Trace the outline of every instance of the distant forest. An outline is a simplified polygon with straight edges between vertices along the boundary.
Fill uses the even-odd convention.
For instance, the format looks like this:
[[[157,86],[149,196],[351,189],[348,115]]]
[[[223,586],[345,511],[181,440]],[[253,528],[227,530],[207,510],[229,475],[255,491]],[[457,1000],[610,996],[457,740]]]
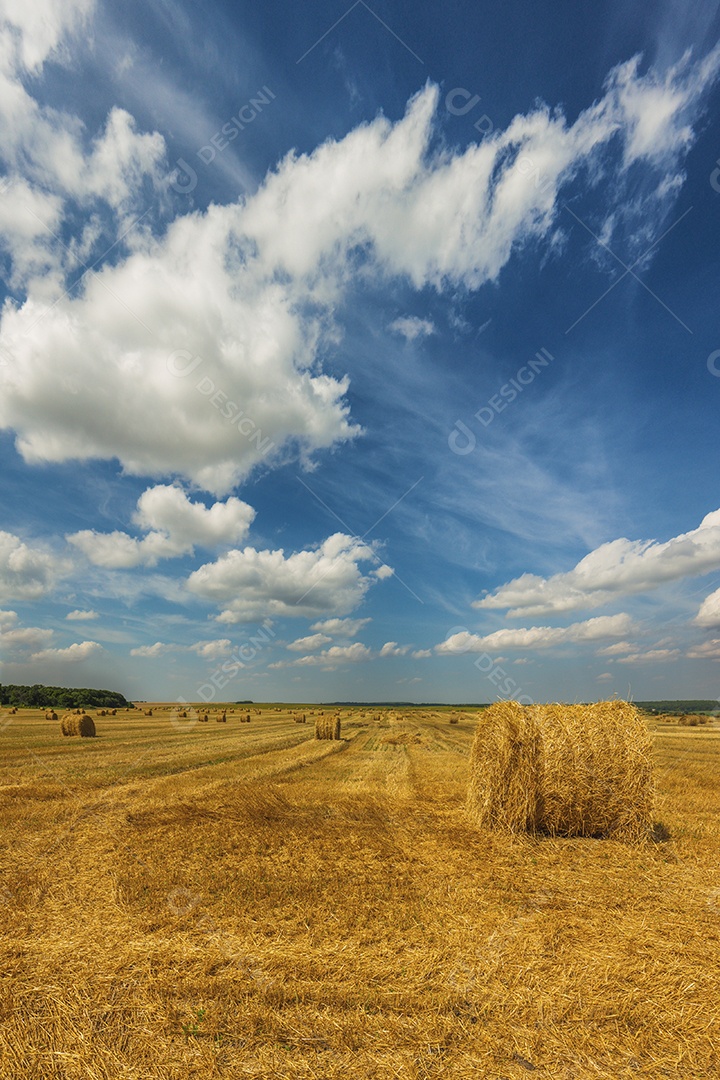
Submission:
[[[127,708],[130,704],[122,694],[113,691],[82,688],[55,687],[36,684],[31,686],[19,685],[0,685],[0,705],[36,708],[80,708],[85,707],[108,708]]]
[[[720,709],[720,703],[717,699],[709,700],[694,700],[670,700],[648,701],[635,701],[634,704],[639,708],[652,712],[677,714],[700,713],[712,713]]]

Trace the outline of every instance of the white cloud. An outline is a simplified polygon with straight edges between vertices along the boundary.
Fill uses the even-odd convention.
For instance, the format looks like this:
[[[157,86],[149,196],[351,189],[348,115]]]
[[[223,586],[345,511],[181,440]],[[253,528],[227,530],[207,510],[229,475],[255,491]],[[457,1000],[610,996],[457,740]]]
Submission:
[[[267,616],[312,617],[324,612],[344,613],[353,609],[361,602],[373,580],[361,573],[358,563],[375,558],[372,549],[353,537],[338,533],[326,539],[316,550],[297,552],[286,557],[282,549],[273,551],[250,548],[232,550],[213,563],[206,564],[191,574],[188,580],[188,589],[197,596],[226,605],[218,618],[218,622],[233,624]]]
[[[17,628],[2,632],[0,642],[3,652],[13,653],[31,651],[47,645],[53,636],[53,630],[33,627]]]
[[[618,658],[618,663],[628,664],[643,663],[656,663],[675,660],[679,657],[680,653],[679,649],[663,649],[653,649],[642,652],[631,653],[625,656]]]
[[[704,599],[694,620],[697,625],[705,627],[715,627],[720,626],[720,588],[709,595]]]
[[[190,547],[195,544],[206,547],[240,542],[246,535],[255,516],[255,510],[235,496],[207,507],[201,502],[192,502],[177,485],[158,485],[146,490],[140,497],[134,519],[135,523],[143,529],[165,532],[176,541]]]
[[[707,659],[720,660],[720,639],[712,639],[693,647],[687,652],[687,657],[693,659]]]
[[[7,610],[0,610],[0,633],[5,633],[17,624],[18,620],[18,616],[16,612]]]
[[[324,645],[329,643],[332,639],[328,636],[322,633],[317,633],[297,639],[286,646],[288,650],[307,652],[320,648]]]
[[[603,97],[569,124],[560,111],[540,106],[482,141],[459,152],[433,148],[439,90],[430,83],[409,102],[405,117],[394,123],[381,116],[305,155],[289,154],[250,198],[177,219],[160,239],[151,231],[133,233],[132,253],[87,278],[81,292],[64,297],[64,268],[40,274],[30,282],[25,303],[5,305],[0,336],[12,360],[1,369],[0,426],[16,431],[16,447],[28,462],[118,458],[129,473],[151,476],[181,476],[216,494],[225,494],[264,459],[271,441],[280,460],[334,446],[357,435],[346,404],[347,380],[322,374],[317,361],[323,347],[339,339],[333,313],[361,273],[408,279],[418,288],[473,289],[496,279],[516,248],[532,240],[553,241],[563,186],[619,143],[626,166],[639,162],[656,171],[657,191],[668,191],[691,141],[702,94],[717,72],[720,50],[697,64],[685,62],[663,75],[641,73],[634,62],[612,71]],[[89,151],[78,144],[77,124],[39,107],[23,90],[6,153],[12,161],[29,162],[30,180],[42,170],[54,178],[53,191],[104,200],[114,207],[136,189],[141,174],[156,180],[163,140],[134,132],[130,116],[117,109]],[[51,27],[42,43],[28,50],[37,65],[60,38]],[[52,220],[60,211],[50,204],[43,211]],[[585,175],[595,180],[603,170],[590,168]],[[34,155],[26,153],[30,130]]]
[[[271,670],[286,667],[297,667],[320,666],[330,670],[346,664],[364,662],[373,658],[373,651],[359,641],[347,646],[333,646],[317,654],[304,656],[292,661],[281,661],[268,665]]]
[[[720,509],[708,514],[697,528],[662,543],[655,541],[633,541],[623,538],[602,545],[587,555],[570,571],[545,578],[531,574],[524,574],[502,586],[490,595],[474,603],[474,607],[484,609],[509,609],[509,616],[531,616],[597,607],[623,596],[653,590],[666,583],[707,573],[720,567]]]
[[[380,650],[379,654],[381,658],[392,656],[405,656],[410,650],[410,646],[400,646],[396,641],[389,641],[384,644]]]
[[[232,650],[232,645],[230,639],[217,639],[215,640],[206,640],[197,642],[190,646],[190,650],[196,653],[201,659],[208,660],[212,660],[230,655]]]
[[[386,564],[384,564],[372,571],[373,575],[380,580],[385,580],[393,576],[395,572],[394,569]]]
[[[66,648],[49,648],[34,654],[29,658],[33,662],[40,662],[44,661],[64,663],[74,663],[81,662],[104,650],[98,642],[86,641],[79,643],[75,643]]]
[[[415,651],[411,654],[414,659],[421,659],[428,658],[432,656],[432,651],[428,649],[420,649]]]
[[[171,645],[157,641],[154,645],[136,647],[130,650],[130,655],[139,658],[157,658],[172,649]]]
[[[627,641],[621,641],[602,648],[597,651],[597,655],[611,657],[637,652],[639,647]]]
[[[41,598],[51,592],[56,582],[67,570],[66,563],[49,552],[38,548],[31,548],[17,536],[8,532],[0,531],[0,601],[18,600],[33,600]]]
[[[491,651],[497,649],[541,649],[561,645],[591,642],[616,637],[622,637],[634,628],[629,614],[622,613],[611,616],[600,616],[565,627],[555,627],[539,626],[526,628],[502,629],[483,637],[461,630],[435,647],[436,653],[451,654]]]
[[[413,316],[396,318],[389,326],[388,329],[403,336],[406,340],[411,342],[419,338],[429,336],[435,333],[435,327],[432,321]]]
[[[159,559],[175,557],[186,553],[186,549],[163,534],[153,533],[142,539],[134,538],[123,532],[101,533],[94,530],[83,530],[67,536],[67,540],[84,554],[94,565],[110,569],[126,569],[142,566],[155,566]]]
[[[612,673],[606,672],[602,673],[596,677],[596,681],[606,682],[609,681],[613,681],[615,677]]]
[[[41,0],[28,4],[4,0],[0,17],[0,124],[3,134],[0,157],[9,179],[10,202],[0,210],[0,218],[9,214],[14,200],[19,211],[2,235],[2,244],[11,259],[11,282],[16,288],[32,287],[39,298],[60,285],[64,273],[77,265],[78,256],[91,236],[99,243],[105,230],[103,252],[132,223],[125,218],[136,207],[147,177],[159,193],[166,186],[165,141],[158,133],[137,133],[133,119],[124,109],[112,108],[101,131],[90,137],[79,117],[45,104],[34,97],[46,60],[71,65],[75,47],[91,33],[88,23],[95,4],[88,0],[67,0],[63,3]],[[71,232],[65,246],[54,242],[54,236],[65,224]],[[82,226],[73,221],[78,204],[86,212]]]
[[[1,13],[3,21],[14,31],[4,42],[10,56],[6,52],[6,62],[13,56],[16,64],[31,73],[37,72],[51,53],[57,51],[64,37],[71,31],[82,28],[95,5],[95,0],[33,0],[32,4],[19,0],[3,0]]]
[[[94,565],[117,569],[156,565],[160,558],[170,558],[194,553],[194,544],[206,547],[238,542],[244,538],[255,516],[253,508],[236,497],[230,497],[224,502],[217,502],[208,508],[202,502],[192,502],[178,486],[158,485],[146,490],[140,497],[133,519],[138,527],[150,531],[140,540],[123,532],[101,533],[89,529],[67,536],[68,541],[82,551]]]
[[[65,617],[67,621],[87,621],[99,619],[98,613],[92,610],[75,610],[68,613]]]
[[[334,637],[347,638],[353,638],[367,625],[373,620],[369,618],[352,619],[348,618],[332,618],[313,623],[309,629]]]

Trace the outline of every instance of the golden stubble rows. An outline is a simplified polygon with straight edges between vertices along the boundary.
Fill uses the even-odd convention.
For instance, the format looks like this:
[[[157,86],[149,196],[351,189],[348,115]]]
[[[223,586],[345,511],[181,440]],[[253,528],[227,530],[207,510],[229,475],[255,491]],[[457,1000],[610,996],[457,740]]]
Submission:
[[[720,889],[717,773],[720,731],[653,725],[659,816],[671,839],[645,846],[590,839],[535,839],[480,830],[465,817],[468,759],[476,718],[464,712],[452,726],[447,712],[342,711],[341,740],[315,741],[313,706],[302,706],[309,723],[294,724],[297,707],[264,709],[242,726],[229,711],[227,724],[183,725],[157,704],[151,717],[123,715],[97,720],[98,739],[65,739],[41,714],[21,713],[3,730],[0,775],[1,944],[0,1073],[3,1077],[162,1080],[188,1077],[429,1078],[542,1078],[708,1077],[719,1069],[714,1024],[720,998]]]

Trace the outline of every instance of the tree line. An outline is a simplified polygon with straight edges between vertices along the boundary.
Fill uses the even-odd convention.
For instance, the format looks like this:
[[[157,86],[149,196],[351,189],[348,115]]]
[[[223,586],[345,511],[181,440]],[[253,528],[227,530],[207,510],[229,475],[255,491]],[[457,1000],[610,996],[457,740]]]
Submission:
[[[130,704],[122,694],[113,691],[84,688],[72,688],[48,686],[40,684],[30,686],[20,685],[0,685],[0,705],[33,708],[58,708],[65,709],[89,707],[100,708],[127,708]]]

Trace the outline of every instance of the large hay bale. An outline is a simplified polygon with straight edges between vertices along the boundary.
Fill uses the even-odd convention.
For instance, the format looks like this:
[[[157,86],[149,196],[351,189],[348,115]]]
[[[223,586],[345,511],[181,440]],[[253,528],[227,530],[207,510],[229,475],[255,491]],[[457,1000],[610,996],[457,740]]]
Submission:
[[[95,737],[96,731],[93,719],[89,715],[85,714],[78,715],[71,713],[63,715],[61,722],[61,733],[65,736]]]
[[[341,719],[339,715],[334,717],[327,716],[322,713],[315,719],[315,739],[340,740],[341,723]]]
[[[632,841],[647,837],[651,831],[654,794],[649,731],[636,708],[627,702],[612,701],[589,705],[537,705],[525,707],[515,702],[498,702],[482,712],[471,750],[467,810],[477,825],[515,832],[529,831],[551,835],[601,837]]]

